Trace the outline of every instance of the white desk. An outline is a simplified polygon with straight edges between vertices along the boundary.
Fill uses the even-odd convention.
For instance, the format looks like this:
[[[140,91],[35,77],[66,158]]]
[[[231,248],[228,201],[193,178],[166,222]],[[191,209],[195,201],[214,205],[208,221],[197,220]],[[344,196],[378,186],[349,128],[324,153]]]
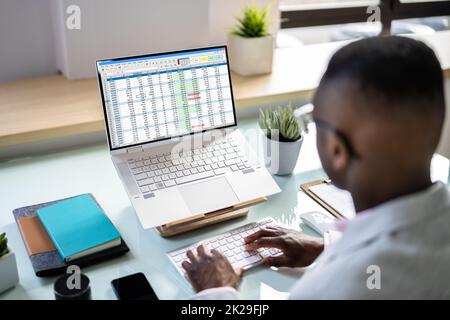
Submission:
[[[165,253],[174,249],[255,220],[271,215],[278,221],[289,225],[294,228],[300,228],[298,214],[313,210],[325,211],[297,188],[300,184],[324,176],[316,151],[314,129],[305,139],[295,172],[291,177],[275,177],[283,192],[270,198],[267,202],[252,208],[248,217],[199,230],[169,239],[162,238],[153,230],[144,231],[138,221],[110,160],[106,145],[82,148],[72,151],[18,160],[7,163],[0,163],[0,232],[7,232],[10,246],[16,254],[19,269],[20,283],[17,287],[0,295],[0,299],[54,299],[52,287],[55,278],[39,278],[35,276],[12,214],[14,208],[89,192],[93,193],[120,232],[130,248],[130,252],[125,256],[82,269],[91,279],[92,299],[116,299],[109,283],[113,279],[136,272],[144,272],[160,299],[178,299],[187,298],[194,293],[189,284],[176,270],[171,264]],[[246,273],[240,286],[243,298],[259,299],[260,283],[263,282],[280,291],[287,291],[301,275],[301,270],[272,270],[261,266]],[[433,165],[433,176],[447,182],[448,176],[449,161],[442,157],[436,156]],[[247,120],[239,123],[244,131],[255,127],[255,122]],[[250,141],[254,146],[256,141]]]

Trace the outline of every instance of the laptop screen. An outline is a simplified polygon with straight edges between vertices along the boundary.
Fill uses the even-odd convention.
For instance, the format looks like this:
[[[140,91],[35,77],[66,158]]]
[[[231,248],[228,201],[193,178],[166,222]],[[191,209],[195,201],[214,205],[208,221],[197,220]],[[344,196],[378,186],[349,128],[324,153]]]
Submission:
[[[217,47],[110,60],[97,61],[97,69],[101,90],[110,147],[112,150],[161,140],[211,129],[228,127],[236,124],[231,84],[227,58],[226,46]]]

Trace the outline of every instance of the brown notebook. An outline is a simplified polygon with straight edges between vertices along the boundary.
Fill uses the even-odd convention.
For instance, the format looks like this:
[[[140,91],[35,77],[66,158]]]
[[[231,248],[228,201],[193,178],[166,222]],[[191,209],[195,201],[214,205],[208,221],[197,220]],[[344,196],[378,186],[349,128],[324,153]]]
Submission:
[[[27,216],[17,219],[17,223],[29,256],[39,253],[42,253],[56,250],[54,245],[45,229],[37,215],[33,215],[31,216]]]

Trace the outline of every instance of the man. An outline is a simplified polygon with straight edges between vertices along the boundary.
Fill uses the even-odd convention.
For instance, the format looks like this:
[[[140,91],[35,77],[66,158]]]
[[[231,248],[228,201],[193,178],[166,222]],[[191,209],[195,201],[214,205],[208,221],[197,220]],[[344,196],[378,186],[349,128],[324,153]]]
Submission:
[[[315,266],[305,273],[294,286],[290,295],[290,299],[380,299],[450,298],[450,196],[447,187],[441,183],[432,183],[430,177],[430,163],[439,140],[445,114],[442,69],[433,51],[421,42],[401,37],[377,37],[354,42],[338,50],[331,59],[313,100],[315,108],[313,114],[317,129],[317,147],[324,170],[337,186],[350,191],[358,216],[347,225],[340,240],[324,249],[324,242],[296,231],[279,228],[265,228],[246,238],[249,250],[264,247],[274,247],[282,250],[284,255],[265,259],[265,264],[281,267],[305,267],[316,261]],[[208,252],[201,245],[196,253],[188,252],[188,260],[183,263],[193,287],[199,292],[196,297],[200,299],[232,299],[238,297],[237,289],[242,270],[234,270],[226,258],[216,251]],[[367,279],[377,272],[378,280]]]

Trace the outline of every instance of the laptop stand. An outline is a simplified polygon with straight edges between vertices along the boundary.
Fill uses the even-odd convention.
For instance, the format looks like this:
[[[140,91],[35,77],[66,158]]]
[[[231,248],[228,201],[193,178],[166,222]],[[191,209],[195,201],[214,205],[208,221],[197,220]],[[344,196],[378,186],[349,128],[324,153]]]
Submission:
[[[218,223],[229,220],[246,216],[249,211],[249,207],[263,202],[267,200],[265,197],[238,204],[237,205],[220,210],[205,214],[197,215],[184,219],[172,222],[156,227],[156,229],[162,237],[169,237]]]

